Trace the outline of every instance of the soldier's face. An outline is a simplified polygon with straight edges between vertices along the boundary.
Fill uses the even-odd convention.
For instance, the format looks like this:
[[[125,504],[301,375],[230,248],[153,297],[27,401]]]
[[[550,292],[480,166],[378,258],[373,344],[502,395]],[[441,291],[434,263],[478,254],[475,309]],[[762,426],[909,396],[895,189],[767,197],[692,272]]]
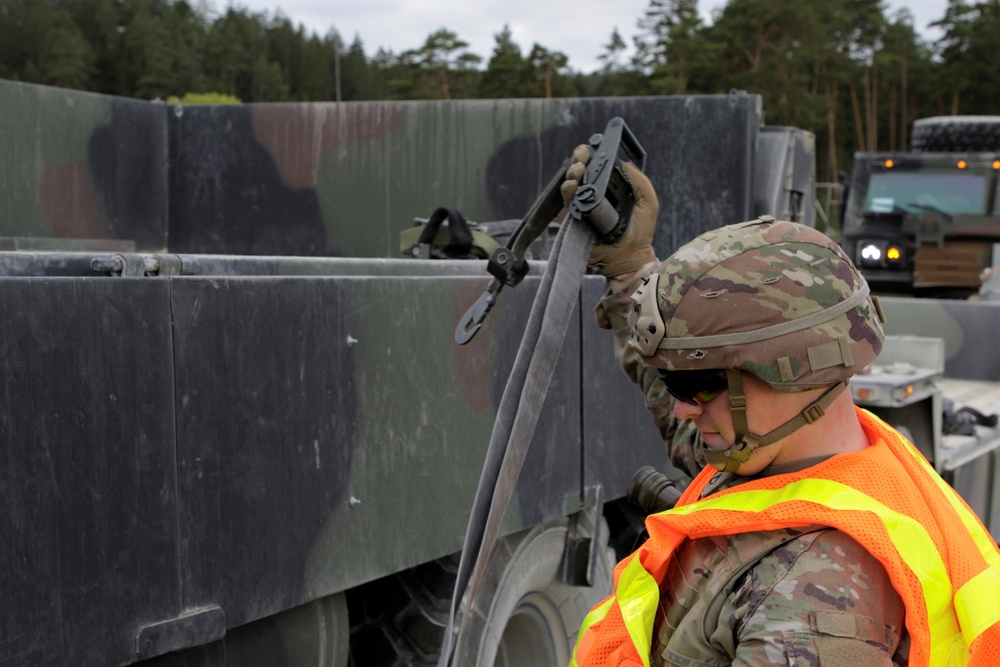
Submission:
[[[728,401],[729,391],[725,390],[712,400],[701,404],[675,400],[673,411],[676,419],[688,419],[692,421],[700,433],[707,448],[720,451],[729,448],[735,441],[735,433]]]
[[[747,403],[748,431],[758,435],[767,434],[793,417],[814,399],[817,392],[787,393],[777,392],[751,374],[743,373],[743,385]],[[711,401],[700,405],[675,400],[674,414],[677,419],[690,419],[701,434],[706,447],[712,450],[723,451],[736,444],[736,435],[729,403],[728,389]],[[748,461],[741,466],[737,472],[742,475],[753,475],[772,463],[781,463],[796,459],[795,448],[785,448],[788,437],[755,451]]]

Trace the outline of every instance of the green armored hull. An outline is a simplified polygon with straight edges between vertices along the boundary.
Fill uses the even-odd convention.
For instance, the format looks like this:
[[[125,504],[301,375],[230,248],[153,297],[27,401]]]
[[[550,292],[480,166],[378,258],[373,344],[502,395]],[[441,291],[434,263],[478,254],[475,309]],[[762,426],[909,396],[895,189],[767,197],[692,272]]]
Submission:
[[[496,413],[543,263],[535,262],[523,285],[505,291],[477,338],[464,348],[453,343],[455,325],[489,282],[483,261],[402,260],[399,234],[442,204],[458,208],[472,221],[520,218],[570,151],[616,116],[624,117],[650,154],[647,169],[662,202],[656,248],[661,256],[706,227],[765,213],[811,221],[812,136],[790,128],[765,128],[758,96],[179,107],[0,81],[0,249],[0,312],[4,327],[0,419],[7,437],[0,481],[8,511],[0,522],[0,583],[9,601],[0,608],[0,663],[58,665],[345,665],[429,663],[438,649],[454,568]],[[505,527],[474,662],[516,646],[527,647],[537,665],[564,662],[583,612],[607,593],[612,555],[598,548],[599,587],[570,586],[557,576],[568,534],[610,526],[611,546],[631,548],[625,489],[632,472],[646,464],[669,470],[665,449],[638,396],[615,365],[610,335],[595,328],[590,310],[605,287],[603,278],[587,276]]]

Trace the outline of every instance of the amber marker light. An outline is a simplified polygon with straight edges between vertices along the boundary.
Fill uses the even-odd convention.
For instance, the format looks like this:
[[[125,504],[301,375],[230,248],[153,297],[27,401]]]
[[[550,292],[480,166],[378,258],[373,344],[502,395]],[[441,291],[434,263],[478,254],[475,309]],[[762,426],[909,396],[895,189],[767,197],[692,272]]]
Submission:
[[[901,255],[900,249],[895,247],[889,247],[887,250],[886,256],[888,260],[896,260],[900,259]]]
[[[964,169],[968,166],[965,160],[959,160],[956,166],[960,169]]]
[[[895,163],[892,159],[887,159],[884,163],[884,167],[889,169],[893,168]]]
[[[867,400],[871,397],[873,392],[866,388],[859,388],[856,393],[858,400]]]
[[[996,170],[1000,170],[1000,160],[994,160],[992,164],[993,169]]]

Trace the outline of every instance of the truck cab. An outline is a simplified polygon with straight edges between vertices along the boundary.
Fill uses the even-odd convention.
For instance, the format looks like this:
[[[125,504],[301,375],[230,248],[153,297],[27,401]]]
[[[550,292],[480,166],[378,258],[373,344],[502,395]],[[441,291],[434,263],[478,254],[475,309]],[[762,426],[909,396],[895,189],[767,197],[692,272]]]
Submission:
[[[905,293],[925,291],[977,291],[980,285],[980,274],[990,263],[992,244],[1000,238],[1000,199],[997,195],[1000,153],[902,152],[857,153],[842,223],[842,242],[845,249],[873,287],[885,291]]]

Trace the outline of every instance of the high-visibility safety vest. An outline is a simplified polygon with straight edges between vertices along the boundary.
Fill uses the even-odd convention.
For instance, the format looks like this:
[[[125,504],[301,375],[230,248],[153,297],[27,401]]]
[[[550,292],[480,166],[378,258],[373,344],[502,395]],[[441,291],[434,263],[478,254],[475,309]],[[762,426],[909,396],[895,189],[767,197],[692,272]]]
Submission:
[[[858,416],[872,446],[862,451],[839,454],[803,471],[753,480],[697,500],[716,470],[707,467],[691,484],[674,509],[647,518],[648,541],[614,569],[615,593],[587,614],[580,631],[570,667],[621,665],[632,667],[649,666],[660,585],[673,552],[687,539],[818,524],[834,527],[857,541],[882,563],[906,607],[906,624],[911,640],[909,660],[911,667],[965,665],[992,667],[1000,666],[1000,552],[991,536],[965,502],[936,473],[911,443],[876,417],[858,407]]]

